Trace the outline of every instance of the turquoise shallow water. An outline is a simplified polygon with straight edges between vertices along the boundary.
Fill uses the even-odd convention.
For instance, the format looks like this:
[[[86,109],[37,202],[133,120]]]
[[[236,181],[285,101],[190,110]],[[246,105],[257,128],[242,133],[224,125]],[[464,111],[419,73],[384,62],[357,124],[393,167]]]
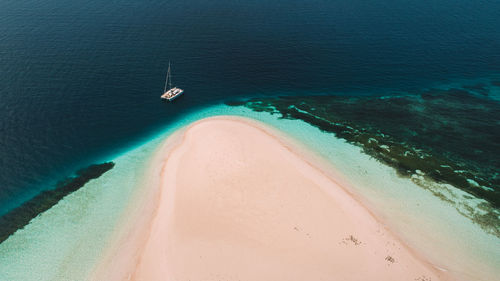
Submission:
[[[233,115],[247,117],[263,122],[289,138],[301,149],[311,151],[313,157],[328,161],[352,187],[351,191],[364,201],[375,213],[388,222],[389,226],[411,246],[416,248],[437,266],[463,275],[472,280],[493,280],[500,255],[497,250],[500,245],[500,239],[483,231],[480,227],[458,212],[456,206],[440,199],[408,179],[399,177],[393,169],[362,153],[361,149],[299,120],[279,119],[277,115],[252,111],[244,107],[232,107],[220,105],[208,108],[189,115],[180,121],[163,128],[149,140],[132,146],[126,151],[119,153],[106,160],[113,160],[117,166],[99,178],[88,183],[82,188],[66,197],[51,209],[36,218],[26,227],[16,233],[0,245],[0,273],[8,280],[86,280],[105,251],[111,244],[114,231],[122,224],[128,206],[134,202],[134,197],[150,188],[141,185],[147,164],[162,141],[177,129],[202,118],[217,115]],[[455,202],[461,198],[460,206],[477,204],[479,199],[460,197],[461,190],[449,186],[450,196]]]

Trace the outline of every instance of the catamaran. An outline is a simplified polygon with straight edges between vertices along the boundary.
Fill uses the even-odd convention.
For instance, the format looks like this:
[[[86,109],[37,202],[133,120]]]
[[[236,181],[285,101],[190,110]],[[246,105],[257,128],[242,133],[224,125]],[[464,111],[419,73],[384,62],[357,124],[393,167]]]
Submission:
[[[176,87],[172,87],[171,68],[170,63],[169,61],[169,65],[168,69],[163,93],[161,96],[162,99],[167,99],[165,100],[171,101],[180,96],[180,95],[185,91],[181,89]],[[167,88],[167,84],[168,86],[168,91]]]

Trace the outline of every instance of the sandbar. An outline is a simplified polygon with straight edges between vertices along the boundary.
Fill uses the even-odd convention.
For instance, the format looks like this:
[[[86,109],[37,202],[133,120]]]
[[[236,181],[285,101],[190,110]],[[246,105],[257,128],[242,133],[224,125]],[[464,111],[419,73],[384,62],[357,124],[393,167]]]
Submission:
[[[153,205],[151,215],[142,218],[141,229],[137,230],[124,247],[118,248],[111,259],[95,273],[94,280],[164,280],[187,281],[229,280],[236,281],[259,280],[451,280],[446,272],[438,270],[396,236],[358,200],[349,193],[339,180],[322,171],[321,167],[306,160],[263,125],[247,119],[221,116],[197,121],[166,141],[168,149],[158,151],[156,169],[152,172],[155,194],[154,199],[147,201]]]

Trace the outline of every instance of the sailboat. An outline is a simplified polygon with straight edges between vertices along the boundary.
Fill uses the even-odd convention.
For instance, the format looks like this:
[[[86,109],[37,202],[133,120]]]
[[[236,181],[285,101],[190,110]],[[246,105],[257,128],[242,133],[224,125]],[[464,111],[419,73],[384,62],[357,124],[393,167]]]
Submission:
[[[176,87],[172,87],[171,68],[170,63],[169,61],[169,65],[168,69],[163,93],[161,96],[162,99],[167,99],[165,100],[171,101],[183,94],[184,90],[181,89]],[[167,91],[167,87],[168,85],[168,89]]]

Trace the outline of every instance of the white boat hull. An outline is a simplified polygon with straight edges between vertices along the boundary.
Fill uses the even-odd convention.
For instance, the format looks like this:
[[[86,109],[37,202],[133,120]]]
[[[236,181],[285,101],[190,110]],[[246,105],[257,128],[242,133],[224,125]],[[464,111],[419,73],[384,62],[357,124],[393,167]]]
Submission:
[[[184,90],[183,90],[179,88],[173,88],[167,91],[163,94],[161,96],[162,99],[167,99],[165,100],[171,101],[175,99],[181,95],[183,94]]]

